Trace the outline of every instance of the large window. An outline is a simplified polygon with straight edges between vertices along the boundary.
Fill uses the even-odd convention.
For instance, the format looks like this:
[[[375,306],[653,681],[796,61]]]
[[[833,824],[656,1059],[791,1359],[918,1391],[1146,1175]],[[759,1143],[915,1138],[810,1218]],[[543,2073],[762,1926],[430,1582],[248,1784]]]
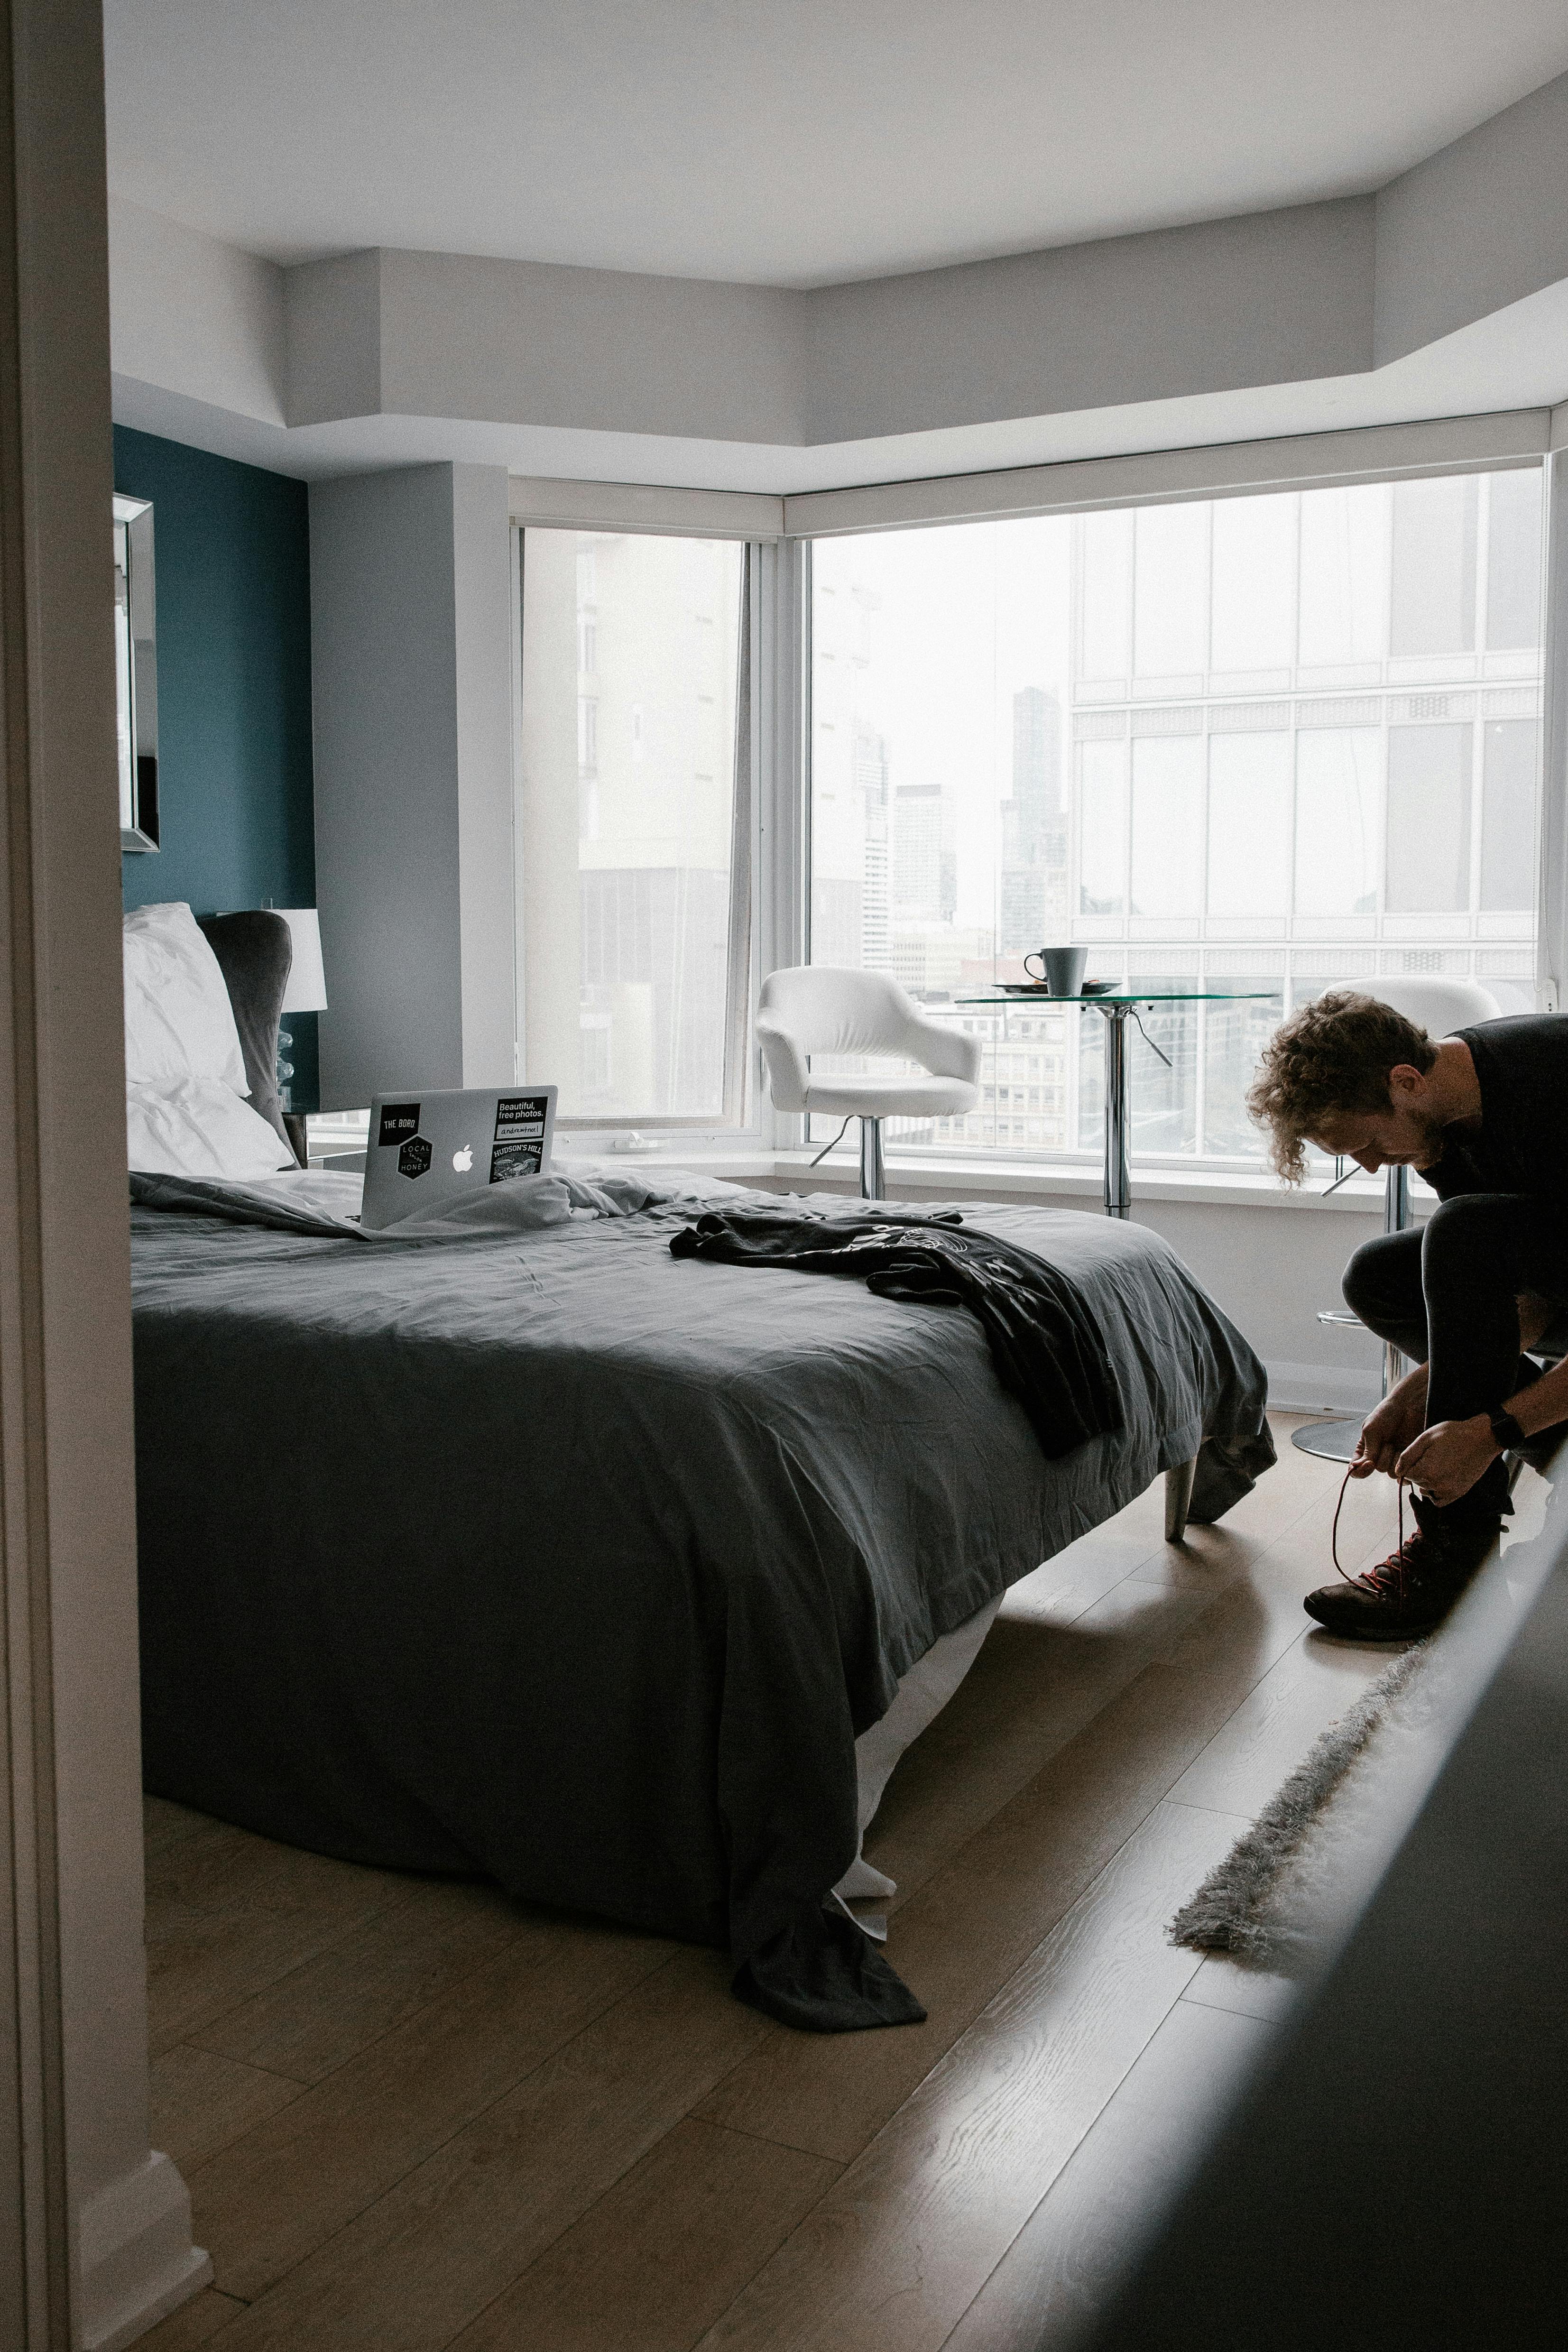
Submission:
[[[1413,971],[1474,976],[1510,1011],[1532,1009],[1542,690],[1542,478],[1537,468],[823,541],[813,549],[811,951],[814,961],[889,970],[937,1015],[977,1029],[986,1041],[981,1105],[966,1118],[903,1126],[904,1147],[1091,1154],[1099,1147],[1100,1017],[1091,1012],[981,1013],[960,1003],[999,980],[1023,978],[1025,951],[1050,941],[1086,944],[1089,974],[1131,985],[1264,991],[1261,1003],[1171,1009],[1148,1023],[1171,1067],[1133,1039],[1133,1150],[1144,1156],[1246,1161],[1261,1156],[1241,1101],[1261,1043],[1286,1007],[1331,985]]]
[[[522,677],[519,793],[519,957],[525,1075],[560,1085],[560,1116],[612,1124],[638,1119],[716,1122],[736,1115],[745,1058],[734,1042],[745,990],[748,815],[738,785],[737,726],[746,552],[727,541],[528,529],[522,536]]]

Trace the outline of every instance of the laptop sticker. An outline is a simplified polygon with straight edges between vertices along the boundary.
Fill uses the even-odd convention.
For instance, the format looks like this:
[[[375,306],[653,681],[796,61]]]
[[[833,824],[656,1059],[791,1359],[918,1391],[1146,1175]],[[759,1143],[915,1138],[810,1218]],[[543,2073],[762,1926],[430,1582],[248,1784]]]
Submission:
[[[510,1097],[503,1097],[498,1101],[495,1129],[495,1141],[542,1139],[549,1098],[543,1095],[525,1095]]]
[[[428,1171],[432,1160],[432,1146],[423,1137],[416,1136],[403,1145],[399,1152],[397,1165],[400,1174],[415,1180]]]
[[[511,1181],[540,1172],[542,1152],[542,1141],[523,1142],[498,1142],[492,1149],[489,1181],[492,1184]]]
[[[378,1136],[378,1146],[398,1146],[417,1134],[420,1118],[420,1103],[384,1104],[381,1111]]]

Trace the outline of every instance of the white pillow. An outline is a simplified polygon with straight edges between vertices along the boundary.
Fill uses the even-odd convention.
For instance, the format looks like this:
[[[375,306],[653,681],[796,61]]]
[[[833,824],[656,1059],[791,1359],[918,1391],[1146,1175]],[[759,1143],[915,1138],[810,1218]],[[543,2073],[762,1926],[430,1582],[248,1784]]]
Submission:
[[[163,1086],[132,1085],[127,1089],[129,1165],[132,1171],[235,1181],[254,1179],[296,1164],[273,1128],[221,1080],[206,1076]]]
[[[237,1024],[220,965],[186,903],[176,902],[133,908],[123,917],[125,1041],[128,1086],[170,1087],[188,1079],[216,1079],[240,1097],[249,1093]]]

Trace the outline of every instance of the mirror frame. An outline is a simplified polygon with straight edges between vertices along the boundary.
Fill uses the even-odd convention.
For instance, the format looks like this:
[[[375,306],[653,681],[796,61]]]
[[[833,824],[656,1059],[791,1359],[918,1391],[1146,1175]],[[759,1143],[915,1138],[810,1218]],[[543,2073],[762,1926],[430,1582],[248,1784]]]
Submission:
[[[121,846],[123,853],[156,852],[160,846],[158,775],[156,616],[153,503],[118,492],[113,497],[116,669],[118,685]]]

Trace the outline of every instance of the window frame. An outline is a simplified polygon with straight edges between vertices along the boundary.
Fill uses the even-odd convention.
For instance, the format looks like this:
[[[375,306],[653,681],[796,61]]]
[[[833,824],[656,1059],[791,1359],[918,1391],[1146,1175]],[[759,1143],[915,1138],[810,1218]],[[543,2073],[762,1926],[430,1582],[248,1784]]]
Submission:
[[[888,494],[896,510],[876,511],[877,491],[825,493],[808,500],[785,500],[786,524],[814,509],[829,526],[817,536],[836,537],[941,528],[1051,512],[1088,514],[1173,504],[1198,504],[1333,486],[1539,470],[1542,479],[1541,776],[1535,845],[1535,992],[1539,1010],[1557,1011],[1563,999],[1568,934],[1568,451],[1511,446],[1504,434],[1499,446],[1439,458],[1428,454],[1407,467],[1386,461],[1350,471],[1289,472],[1271,481],[1265,467],[1247,467],[1247,479],[1224,478],[1234,467],[1234,451],[1220,450],[1213,480],[1204,481],[1203,452],[1184,452],[1186,478],[1179,489],[1026,505],[952,502],[960,510],[940,511],[941,499],[921,502],[921,485],[893,486]],[[804,882],[793,951],[776,961],[810,961],[811,644],[811,538],[784,541],[803,550],[801,639],[803,734],[795,770],[803,809],[789,814],[804,856]],[[1098,1165],[1098,1148],[998,1143],[992,1146],[891,1143],[889,1153],[923,1167],[960,1160],[976,1170],[1081,1171]],[[1152,1173],[1175,1173],[1223,1181],[1258,1171],[1256,1160],[1205,1153],[1138,1153],[1138,1164]],[[1472,766],[1471,859],[1479,858],[1484,804],[1484,719],[1479,701],[1474,725],[1480,731]],[[774,1114],[775,1142],[803,1149],[811,1130],[808,1118]],[[1195,1084],[1200,1099],[1205,1085],[1206,1041],[1199,1034]],[[1075,824],[1068,891],[1076,901],[1079,843]],[[1068,1132],[1078,1133],[1078,1087],[1069,1080]],[[1069,740],[1068,791],[1078,794],[1076,748]],[[1385,691],[1379,729],[1386,735],[1392,711]],[[1130,745],[1124,798],[1130,822],[1131,782]],[[1281,943],[1258,941],[1266,957]],[[1198,940],[1197,952],[1227,943]],[[1363,436],[1349,434],[1322,440],[1361,441]],[[1288,965],[1281,972],[1281,992],[1289,988]],[[1238,940],[1226,950],[1232,954],[1248,944]],[[1204,798],[1210,788],[1205,753]],[[923,487],[949,492],[952,484]]]
[[[1286,489],[1543,467],[1543,740],[1537,878],[1536,989],[1542,1010],[1558,1012],[1568,994],[1568,448],[1552,450],[1552,415],[1545,410],[1364,428],[1274,441],[1066,462],[1015,471],[773,498],[513,478],[514,723],[521,688],[521,552],[522,527],[597,528],[746,539],[748,545],[748,623],[751,634],[751,951],[743,992],[731,992],[731,1013],[742,1003],[750,1051],[727,1055],[727,1076],[744,1060],[744,1097],[735,1120],[572,1125],[575,1141],[612,1140],[636,1127],[738,1155],[802,1149],[808,1120],[773,1109],[753,1033],[760,982],[768,971],[810,960],[811,573],[816,540],[873,530],[921,529],[1032,513],[1112,511],[1173,500],[1201,501]],[[1088,1172],[1099,1163],[1095,1150],[1000,1146],[969,1156],[977,1171]],[[1152,1178],[1166,1171],[1194,1181],[1259,1181],[1254,1163],[1173,1154],[1139,1156]],[[524,1030],[522,957],[519,954],[517,1031],[520,1077]]]

